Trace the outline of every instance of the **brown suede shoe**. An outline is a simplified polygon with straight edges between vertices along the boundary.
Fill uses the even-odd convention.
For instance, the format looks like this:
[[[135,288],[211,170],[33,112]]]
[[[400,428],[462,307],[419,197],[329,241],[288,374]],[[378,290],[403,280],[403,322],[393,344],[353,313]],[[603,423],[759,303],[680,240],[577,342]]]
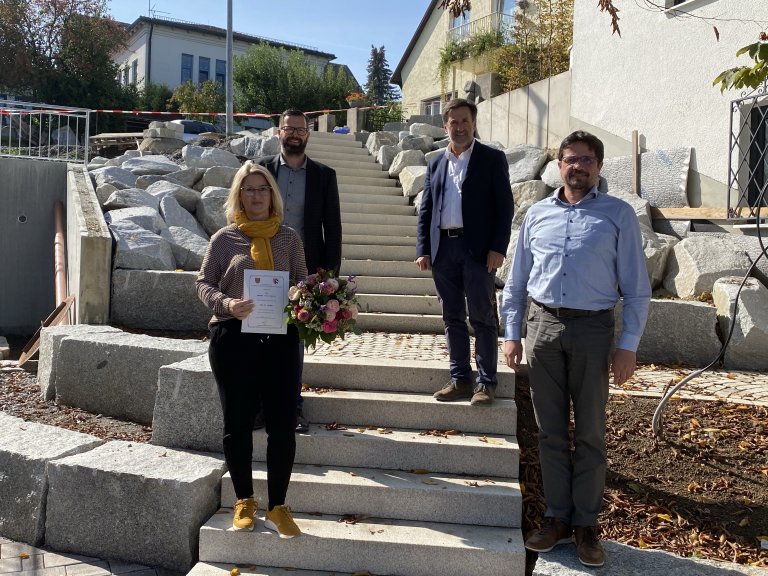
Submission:
[[[495,387],[481,384],[475,388],[470,404],[473,406],[485,406],[490,405],[493,403],[495,396]]]
[[[598,530],[596,526],[577,526],[575,529],[575,539],[578,558],[583,565],[590,567],[600,567],[604,565],[605,559],[605,553],[597,534]]]
[[[473,394],[473,387],[471,382],[452,379],[439,391],[432,396],[439,401],[453,401],[470,399]]]
[[[568,524],[559,519],[551,517],[545,517],[538,531],[527,538],[524,545],[526,549],[536,552],[543,553],[551,551],[558,544],[568,543],[572,541],[572,529]]]

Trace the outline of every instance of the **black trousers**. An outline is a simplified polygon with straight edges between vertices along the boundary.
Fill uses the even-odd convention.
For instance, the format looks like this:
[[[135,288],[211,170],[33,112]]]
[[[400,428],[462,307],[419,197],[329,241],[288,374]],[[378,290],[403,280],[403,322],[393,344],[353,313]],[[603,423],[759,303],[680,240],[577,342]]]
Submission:
[[[224,425],[223,448],[226,461],[238,500],[253,496],[252,468],[253,428],[257,407],[263,405],[267,436],[267,464],[269,508],[284,504],[295,456],[295,431],[297,392],[296,385],[299,367],[298,348],[298,334],[294,326],[289,326],[287,335],[271,335],[242,333],[240,320],[230,320],[215,325],[211,330],[209,353],[210,364],[218,387],[223,413]]]

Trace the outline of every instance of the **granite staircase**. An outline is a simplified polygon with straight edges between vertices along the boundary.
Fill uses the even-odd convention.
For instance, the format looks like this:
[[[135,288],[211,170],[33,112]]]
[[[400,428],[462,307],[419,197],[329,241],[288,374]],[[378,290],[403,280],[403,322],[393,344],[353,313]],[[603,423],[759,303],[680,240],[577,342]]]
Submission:
[[[431,396],[449,377],[446,361],[403,360],[377,351],[375,356],[306,355],[304,373],[304,412],[311,423],[309,433],[297,436],[297,455],[287,500],[303,535],[285,541],[263,526],[266,497],[266,433],[254,432],[253,480],[260,507],[254,532],[233,532],[231,524],[235,494],[228,474],[222,479],[221,508],[200,530],[199,561],[190,576],[226,576],[234,567],[247,576],[325,576],[345,574],[408,576],[522,576],[525,572],[525,554],[521,535],[522,499],[518,480],[519,456],[513,372],[500,365],[496,403],[488,407],[471,407],[468,402],[438,403]],[[313,133],[306,151],[310,157],[336,168],[341,202],[343,233],[342,275],[356,275],[361,309],[359,323],[364,331],[442,333],[443,327],[432,278],[415,267],[416,215],[397,185],[352,136]],[[201,405],[201,389],[208,400],[217,396],[206,358],[196,358],[162,369],[154,419],[165,412],[158,405],[188,397],[189,407],[170,409],[168,426],[155,421],[152,441],[175,447],[210,450],[221,441],[211,436],[195,446],[187,444],[194,431],[178,428],[190,412]],[[184,441],[180,446],[163,434],[164,430]]]

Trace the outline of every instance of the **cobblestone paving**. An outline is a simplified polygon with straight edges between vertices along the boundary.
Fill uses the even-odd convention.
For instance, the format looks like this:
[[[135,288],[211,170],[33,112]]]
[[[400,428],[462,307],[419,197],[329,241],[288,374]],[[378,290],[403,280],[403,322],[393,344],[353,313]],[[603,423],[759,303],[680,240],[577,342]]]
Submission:
[[[307,355],[326,356],[347,356],[449,362],[444,335],[379,333],[371,333],[352,335],[343,340],[338,340],[331,344],[319,343],[316,349],[307,351]],[[685,385],[676,395],[682,398],[716,399],[749,404],[768,404],[768,375],[761,372],[715,370],[703,373]],[[612,387],[611,392],[653,396],[661,396],[668,386],[676,384],[695,369],[645,364],[641,364],[630,381],[618,388]],[[503,365],[503,341],[499,339],[499,363]]]

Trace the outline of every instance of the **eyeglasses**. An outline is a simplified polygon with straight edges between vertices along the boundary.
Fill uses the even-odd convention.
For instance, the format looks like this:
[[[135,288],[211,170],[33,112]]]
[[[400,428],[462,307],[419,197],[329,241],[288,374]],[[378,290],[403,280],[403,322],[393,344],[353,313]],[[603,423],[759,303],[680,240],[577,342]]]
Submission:
[[[300,136],[304,136],[308,134],[308,129],[303,127],[298,127],[284,126],[279,129],[283,132],[288,135],[296,134]]]
[[[582,165],[589,166],[596,162],[597,158],[589,155],[579,156],[573,155],[575,156],[568,156],[563,158],[562,161],[569,165],[581,164]]]
[[[270,194],[272,190],[271,186],[267,185],[255,186],[257,187],[249,186],[245,186],[240,189],[243,194],[250,196],[261,195],[265,195]]]

